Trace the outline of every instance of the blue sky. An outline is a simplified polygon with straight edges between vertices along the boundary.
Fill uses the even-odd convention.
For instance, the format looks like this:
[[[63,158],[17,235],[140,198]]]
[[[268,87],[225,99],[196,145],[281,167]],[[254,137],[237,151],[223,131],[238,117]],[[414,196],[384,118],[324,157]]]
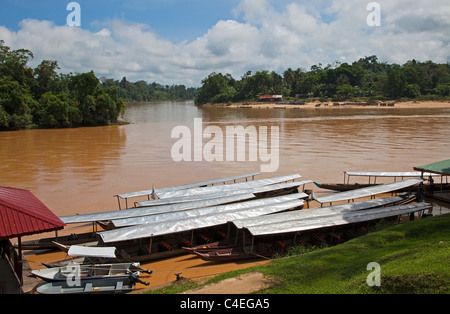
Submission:
[[[141,0],[122,1],[112,0],[107,1],[101,0],[78,0],[82,11],[82,28],[94,31],[99,30],[99,23],[110,20],[121,20],[147,24],[162,37],[175,41],[192,40],[203,34],[220,20],[234,18],[233,9],[238,4],[239,0],[185,0],[181,1],[173,0],[151,0],[147,1]],[[60,26],[65,25],[67,16],[71,12],[66,10],[67,4],[72,1],[50,0],[43,1],[29,0],[2,0],[0,14],[0,24],[5,26],[12,30],[18,30],[20,21],[26,19],[49,20]]]
[[[37,66],[42,60],[57,60],[63,73],[78,73],[94,70],[97,76],[118,79],[124,76],[131,81],[142,80],[167,84],[184,84],[188,86],[199,86],[203,78],[214,72],[229,73],[237,79],[248,71],[269,70],[281,73],[288,68],[309,70],[312,65],[355,61],[366,56],[377,55],[380,61],[402,64],[413,59],[424,61],[430,60],[441,63],[450,62],[450,7],[447,0],[379,0],[381,25],[376,27],[368,25],[367,18],[372,12],[366,9],[371,0],[137,0],[125,1],[109,0],[78,0],[81,7],[81,27],[66,27],[68,1],[0,0],[0,38],[12,49],[26,48],[31,50],[35,57],[29,62],[31,67]]]

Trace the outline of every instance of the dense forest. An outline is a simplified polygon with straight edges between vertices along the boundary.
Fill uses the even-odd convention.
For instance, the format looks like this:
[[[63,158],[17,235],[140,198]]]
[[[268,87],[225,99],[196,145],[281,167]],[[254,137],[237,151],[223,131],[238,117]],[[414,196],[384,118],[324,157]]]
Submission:
[[[57,61],[49,60],[44,60],[34,70],[27,65],[33,55],[31,51],[24,49],[12,50],[6,46],[4,41],[0,39],[0,130],[13,130],[37,127],[42,128],[57,128],[107,125],[117,123],[118,119],[126,111],[124,101],[140,101],[182,99],[195,99],[197,88],[187,88],[183,85],[165,86],[156,83],[148,84],[143,81],[132,83],[123,78],[121,82],[110,79],[96,77],[93,71],[79,74],[58,74],[59,67]]]
[[[142,80],[135,82],[131,82],[127,81],[126,77],[123,77],[121,81],[101,77],[100,79],[104,88],[109,88],[113,87],[118,89],[119,97],[128,102],[139,102],[148,101],[169,100],[194,99],[197,94],[198,88],[191,87],[187,88],[183,85],[162,85],[155,82],[150,84]]]
[[[356,99],[377,99],[381,100],[394,99],[398,100],[403,98],[420,100],[422,99],[433,100],[450,99],[450,64],[437,64],[431,61],[419,62],[415,60],[409,61],[403,65],[380,62],[376,56],[364,57],[351,64],[338,62],[324,67],[320,64],[312,66],[309,72],[299,68],[295,70],[289,68],[281,75],[272,71],[259,71],[253,74],[250,70],[238,80],[234,79],[230,74],[212,73],[202,81],[202,85],[195,100],[197,105],[208,103],[221,103],[257,100],[259,95],[268,94],[274,94],[283,95],[286,100],[292,99],[316,97],[320,99],[330,99],[338,101]]]

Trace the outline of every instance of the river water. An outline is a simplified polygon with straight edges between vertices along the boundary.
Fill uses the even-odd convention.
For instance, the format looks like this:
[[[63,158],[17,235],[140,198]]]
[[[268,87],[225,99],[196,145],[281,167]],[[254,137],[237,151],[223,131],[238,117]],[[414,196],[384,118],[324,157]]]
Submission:
[[[449,158],[450,154],[449,121],[450,109],[403,109],[399,108],[373,109],[301,109],[297,110],[210,108],[197,108],[191,101],[179,102],[129,103],[124,119],[130,124],[101,127],[48,130],[27,130],[11,132],[0,132],[0,185],[27,189],[31,191],[58,216],[113,210],[119,209],[115,194],[151,189],[154,183],[156,188],[209,180],[261,171],[261,164],[268,164],[268,160],[259,155],[254,162],[247,153],[243,161],[227,161],[207,161],[204,154],[200,156],[200,161],[174,161],[172,149],[179,139],[171,137],[175,128],[191,131],[191,138],[192,160],[196,150],[203,152],[210,139],[195,136],[195,126],[200,121],[200,132],[211,127],[223,131],[222,138],[216,132],[214,139],[221,140],[224,145],[223,159],[226,160],[227,127],[255,128],[259,139],[263,128],[278,127],[279,154],[272,154],[272,162],[277,156],[276,171],[261,174],[262,178],[298,173],[304,178],[320,182],[343,182],[343,171],[412,171],[414,167]],[[156,271],[151,278],[152,285],[174,280],[174,273],[183,270],[183,275],[189,278],[247,266],[234,263],[206,268],[201,260],[185,256],[167,261],[158,261],[148,266]],[[31,267],[41,268],[40,260],[56,260],[64,258],[63,253],[51,253],[57,255],[27,255]],[[60,234],[83,231],[91,226],[67,226]],[[437,213],[450,211],[450,205],[436,202],[432,211]],[[262,145],[250,138],[250,142],[257,146]],[[275,147],[272,141],[267,141],[269,148]]]
[[[193,161],[196,147],[204,148],[210,139],[194,140],[194,119],[201,119],[202,131],[211,125],[224,131],[223,144],[227,139],[227,126],[253,127],[257,130],[278,126],[279,132],[279,154],[273,154],[272,159],[278,158],[276,171],[261,174],[261,178],[297,173],[308,179],[320,182],[343,182],[343,171],[412,171],[414,167],[449,158],[450,154],[449,122],[450,109],[403,109],[399,108],[373,109],[303,109],[297,110],[210,108],[197,108],[191,101],[179,102],[129,103],[124,119],[131,124],[117,126],[48,130],[28,130],[0,133],[0,185],[29,189],[59,216],[117,209],[118,205],[114,195],[128,192],[151,189],[153,184],[158,188],[261,171],[261,165],[270,164],[259,156],[256,161],[251,161],[247,153],[243,161],[222,161],[207,161],[203,155],[200,161]],[[192,161],[174,161],[172,149],[179,139],[171,137],[173,129],[181,126],[191,131]],[[270,149],[273,142],[267,141]],[[226,160],[224,145],[223,159]]]

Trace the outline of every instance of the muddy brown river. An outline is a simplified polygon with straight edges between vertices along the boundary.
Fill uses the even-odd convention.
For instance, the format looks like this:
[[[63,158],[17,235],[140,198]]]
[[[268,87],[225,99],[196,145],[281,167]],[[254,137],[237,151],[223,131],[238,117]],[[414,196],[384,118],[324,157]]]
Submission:
[[[262,164],[277,166],[276,171],[264,173],[259,178],[271,177],[297,173],[308,179],[320,182],[343,182],[343,171],[413,171],[413,167],[450,158],[450,108],[410,109],[395,108],[358,110],[312,109],[296,110],[209,108],[198,108],[190,101],[185,102],[130,103],[123,119],[130,123],[126,125],[89,128],[46,130],[27,130],[11,132],[0,132],[0,185],[21,188],[30,190],[58,216],[96,212],[119,209],[115,194],[151,189],[154,183],[156,188],[209,180],[260,171]],[[227,128],[238,126],[257,131],[258,142],[248,137],[247,151],[240,162],[237,157],[227,159]],[[173,138],[173,130],[177,129],[191,132],[190,145],[191,160],[175,161],[173,147],[181,137]],[[264,137],[260,130],[278,128],[279,153],[264,156],[259,149],[265,148],[259,140]],[[223,134],[215,133],[214,142],[203,133],[195,134],[196,121],[201,121],[201,132],[208,130],[221,130]],[[435,211],[448,210],[448,205],[436,204]],[[249,157],[250,147],[257,150],[256,160]],[[209,162],[205,152],[213,153],[216,159]],[[195,152],[203,153],[198,161],[194,160]],[[166,264],[158,264],[161,269],[174,267]],[[268,149],[274,148],[273,142],[266,141]],[[72,232],[73,228],[83,228],[87,226],[69,227],[66,232]],[[213,151],[207,144],[217,144]],[[217,149],[222,142],[223,151]]]

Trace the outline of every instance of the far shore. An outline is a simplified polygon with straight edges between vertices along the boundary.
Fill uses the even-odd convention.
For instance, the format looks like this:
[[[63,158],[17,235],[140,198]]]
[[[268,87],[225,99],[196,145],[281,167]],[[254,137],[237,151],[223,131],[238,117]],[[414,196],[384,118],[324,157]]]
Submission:
[[[343,109],[348,108],[357,109],[371,109],[376,108],[380,109],[391,108],[412,108],[414,109],[427,108],[431,109],[436,108],[450,108],[450,101],[379,101],[372,103],[343,101],[339,102],[326,102],[314,101],[302,103],[300,102],[285,102],[281,101],[277,102],[259,102],[255,101],[253,102],[223,103],[218,103],[214,104],[210,103],[203,105],[203,107],[213,108],[217,107],[230,108],[253,109]]]

